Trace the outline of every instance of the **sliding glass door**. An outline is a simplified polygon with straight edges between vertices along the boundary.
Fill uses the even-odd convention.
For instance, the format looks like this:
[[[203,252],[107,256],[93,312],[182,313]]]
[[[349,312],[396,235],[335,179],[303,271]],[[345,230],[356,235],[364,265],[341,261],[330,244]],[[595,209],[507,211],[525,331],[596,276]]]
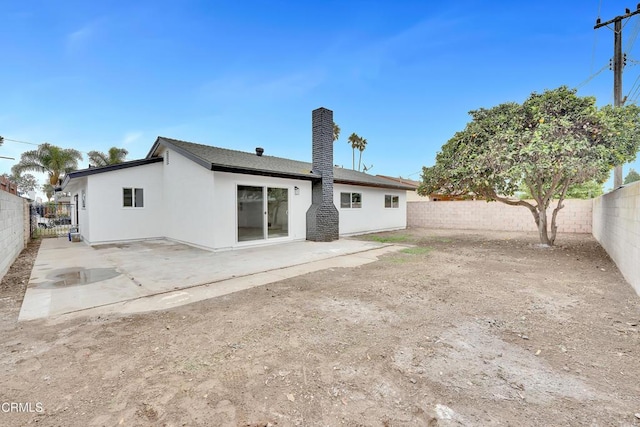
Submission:
[[[288,214],[288,189],[284,188],[267,188],[268,214],[268,238],[283,237],[288,236],[288,225],[289,221]]]
[[[289,213],[288,200],[288,188],[283,188],[237,185],[237,241],[241,242],[286,237],[288,236]]]

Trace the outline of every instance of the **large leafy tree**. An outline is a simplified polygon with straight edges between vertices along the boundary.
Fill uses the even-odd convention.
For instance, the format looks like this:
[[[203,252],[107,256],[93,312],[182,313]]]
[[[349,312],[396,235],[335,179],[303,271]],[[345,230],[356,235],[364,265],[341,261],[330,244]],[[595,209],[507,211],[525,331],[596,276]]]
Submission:
[[[629,184],[633,182],[640,181],[640,174],[632,168],[628,173],[624,180],[624,185]]]
[[[30,174],[14,175],[9,175],[5,173],[1,175],[9,180],[13,182],[17,185],[18,191],[21,195],[35,190],[39,186],[37,180],[34,176]]]
[[[128,154],[127,150],[123,148],[111,147],[107,153],[96,151],[91,151],[87,153],[90,164],[97,167],[110,165],[117,164],[124,162]]]
[[[29,171],[45,173],[49,174],[49,182],[52,186],[56,186],[60,178],[65,174],[78,168],[78,161],[82,160],[82,155],[78,150],[72,149],[64,149],[48,143],[43,143],[35,150],[27,151],[22,153],[20,161],[12,167],[12,175],[20,175],[24,172]]]
[[[423,168],[420,194],[442,193],[458,195],[472,193],[482,196],[490,201],[499,201],[510,205],[526,207],[530,210],[537,226],[541,244],[554,245],[557,231],[556,219],[570,186],[594,180],[599,183],[604,182],[613,166],[634,159],[640,143],[640,108],[634,105],[597,108],[593,97],[578,97],[575,90],[561,87],[541,93],[533,93],[522,104],[507,103],[488,109],[481,109],[470,112],[472,119],[462,131],[458,132],[445,144],[437,155],[435,166]],[[525,185],[533,198],[533,202],[511,198],[521,185]],[[557,201],[552,211],[550,229],[548,225],[547,210]]]
[[[566,198],[569,199],[589,199],[599,197],[604,193],[603,188],[603,184],[594,180],[586,181],[587,182],[572,185],[567,189]],[[527,186],[522,184],[520,188],[520,192],[519,199],[532,199],[532,197]]]
[[[333,125],[333,142],[337,141],[339,138],[341,130],[340,126],[334,122]]]

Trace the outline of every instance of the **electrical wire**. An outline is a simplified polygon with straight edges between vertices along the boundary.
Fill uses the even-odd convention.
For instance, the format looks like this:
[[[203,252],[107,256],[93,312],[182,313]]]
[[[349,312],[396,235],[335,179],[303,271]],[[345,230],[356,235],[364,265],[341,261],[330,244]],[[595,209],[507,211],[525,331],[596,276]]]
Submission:
[[[592,55],[590,67],[590,71],[589,69],[590,74],[593,74],[594,65],[598,39],[598,32],[594,30],[594,35],[592,51]],[[597,16],[598,20],[600,19],[600,15],[602,4],[602,0],[599,1]]]
[[[607,69],[608,69],[609,65],[607,64],[604,66],[599,70],[595,73],[594,73],[585,80],[576,86],[576,89],[580,89],[586,85],[597,76]]]
[[[23,141],[11,139],[9,138],[2,138],[3,141],[7,141],[19,143],[31,145],[37,146],[40,145],[40,144]]]
[[[640,93],[640,73],[636,78],[629,92],[626,97],[627,102],[632,103],[634,103],[637,98],[639,93]]]
[[[627,42],[627,47],[624,51],[625,54],[629,53],[633,47],[634,44],[640,32],[640,19],[636,19],[634,20],[635,24],[631,32],[631,36],[630,36],[628,41]]]

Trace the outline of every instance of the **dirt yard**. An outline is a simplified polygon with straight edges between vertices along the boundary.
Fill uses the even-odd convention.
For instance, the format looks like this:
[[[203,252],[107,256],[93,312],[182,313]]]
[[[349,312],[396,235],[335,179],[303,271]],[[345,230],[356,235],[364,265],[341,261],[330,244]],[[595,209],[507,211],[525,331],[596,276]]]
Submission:
[[[0,376],[0,425],[83,426],[336,426],[422,426],[485,425],[578,426],[640,426],[640,300],[598,244],[588,235],[560,235],[555,249],[538,248],[535,234],[410,230],[367,237],[415,246],[359,268],[326,270],[172,310],[135,316],[15,323],[36,246],[25,251],[0,286],[2,338]],[[22,403],[22,413],[8,411],[11,403]]]

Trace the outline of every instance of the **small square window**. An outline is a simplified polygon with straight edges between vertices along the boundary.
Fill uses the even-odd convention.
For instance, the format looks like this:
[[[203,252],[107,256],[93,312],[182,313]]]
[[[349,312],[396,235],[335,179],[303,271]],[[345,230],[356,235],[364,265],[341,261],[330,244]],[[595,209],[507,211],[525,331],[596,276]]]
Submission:
[[[123,207],[143,207],[144,205],[143,188],[123,188]]]
[[[399,196],[395,195],[385,195],[385,208],[399,208]]]
[[[340,206],[342,208],[361,208],[362,202],[362,197],[361,193],[341,193]]]

